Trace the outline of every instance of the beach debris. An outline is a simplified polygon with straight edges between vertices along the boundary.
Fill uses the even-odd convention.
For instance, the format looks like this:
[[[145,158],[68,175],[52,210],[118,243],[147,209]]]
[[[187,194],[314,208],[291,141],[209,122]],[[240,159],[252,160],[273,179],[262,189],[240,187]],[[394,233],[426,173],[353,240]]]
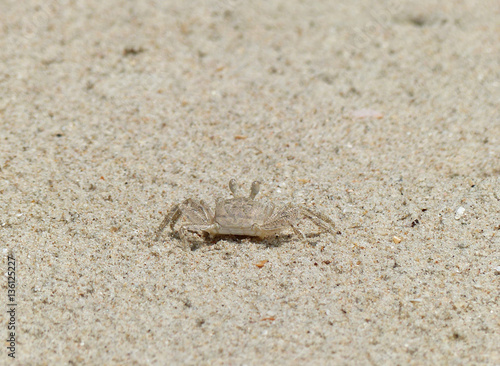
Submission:
[[[456,211],[455,215],[455,219],[458,220],[463,216],[465,212],[465,208],[461,206],[462,207],[459,207]]]
[[[126,56],[137,55],[146,51],[145,50],[143,47],[137,47],[131,46],[133,47],[125,47],[122,52],[123,56]]]
[[[269,317],[265,317],[260,320],[262,321],[275,321],[276,318],[273,316],[267,316]]]
[[[263,268],[264,266],[268,261],[269,260],[263,260],[255,264],[258,268]]]
[[[295,234],[304,239],[304,234],[295,226],[301,219],[307,219],[323,230],[335,235],[334,224],[329,217],[306,206],[287,204],[276,210],[274,204],[255,200],[260,188],[260,181],[254,181],[251,186],[249,197],[237,196],[237,184],[235,179],[230,179],[229,188],[234,197],[229,199],[217,198],[214,211],[203,201],[189,198],[171,208],[157,230],[155,240],[159,239],[160,235],[168,224],[173,232],[174,226],[181,218],[185,218],[187,223],[181,225],[178,232],[184,242],[188,233],[203,235],[207,234],[211,237],[219,235],[227,235],[248,236],[262,238],[278,234],[286,229],[291,228]]]
[[[392,236],[394,237],[392,239],[395,244],[399,244],[402,240],[402,239],[396,236]]]

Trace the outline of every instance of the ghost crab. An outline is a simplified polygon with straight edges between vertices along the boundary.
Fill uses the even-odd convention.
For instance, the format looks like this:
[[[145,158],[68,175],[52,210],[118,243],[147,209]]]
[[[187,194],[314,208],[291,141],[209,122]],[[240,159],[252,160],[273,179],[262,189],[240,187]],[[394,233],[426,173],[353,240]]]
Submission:
[[[303,238],[304,234],[297,229],[296,224],[301,219],[306,218],[325,231],[334,234],[334,223],[329,217],[321,213],[316,212],[305,206],[286,205],[276,210],[274,204],[255,200],[260,188],[260,181],[254,181],[251,186],[249,197],[237,196],[237,184],[235,179],[230,179],[229,188],[234,197],[229,199],[217,198],[214,212],[204,201],[189,198],[182,202],[173,206],[167,214],[157,230],[155,240],[159,239],[160,235],[168,224],[173,232],[175,225],[183,216],[187,219],[187,223],[181,226],[179,230],[179,235],[184,242],[188,233],[208,234],[211,238],[217,235],[233,235],[263,238],[280,233],[288,228],[292,228],[293,232]]]

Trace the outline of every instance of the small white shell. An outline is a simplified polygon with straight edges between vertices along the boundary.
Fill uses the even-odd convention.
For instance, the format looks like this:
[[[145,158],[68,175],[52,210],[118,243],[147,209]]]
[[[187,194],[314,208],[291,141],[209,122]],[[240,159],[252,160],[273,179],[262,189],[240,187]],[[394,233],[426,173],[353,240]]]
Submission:
[[[465,212],[465,208],[463,207],[459,207],[456,212],[455,217],[456,220],[458,220],[463,216]]]

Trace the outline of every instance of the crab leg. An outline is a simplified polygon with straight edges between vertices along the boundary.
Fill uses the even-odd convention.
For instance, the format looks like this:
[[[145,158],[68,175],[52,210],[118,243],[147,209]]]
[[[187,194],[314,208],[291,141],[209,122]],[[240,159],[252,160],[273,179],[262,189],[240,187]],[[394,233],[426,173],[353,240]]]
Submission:
[[[320,212],[316,212],[306,207],[298,207],[298,211],[305,217],[311,220],[314,224],[328,232],[332,234],[335,234],[334,228],[335,226],[333,221],[329,217],[324,214]]]
[[[158,241],[161,233],[170,222],[170,224],[171,230],[175,224],[178,220],[182,214],[182,210],[179,208],[180,204],[176,204],[176,205],[172,207],[163,220],[157,230],[155,236],[155,241]]]
[[[289,225],[293,229],[294,233],[303,237],[304,236],[294,225],[299,219],[306,218],[312,221],[316,225],[322,229],[331,233],[334,233],[334,222],[326,215],[312,210],[306,207],[289,205],[274,213],[264,225],[260,228],[269,235],[279,231]]]
[[[290,226],[294,232],[296,236],[297,235],[299,236],[303,239],[305,239],[305,235],[294,225],[290,222],[287,222]]]

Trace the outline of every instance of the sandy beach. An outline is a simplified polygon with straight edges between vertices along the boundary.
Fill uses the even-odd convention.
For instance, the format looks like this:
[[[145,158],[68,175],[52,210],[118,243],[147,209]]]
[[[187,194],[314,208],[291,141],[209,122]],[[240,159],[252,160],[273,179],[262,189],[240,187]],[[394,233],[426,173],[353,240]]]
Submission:
[[[237,0],[169,1],[5,1],[0,2],[0,248],[2,256],[0,331],[4,340],[0,363],[4,365],[500,365],[500,5],[498,1],[374,1],[241,1]],[[155,233],[170,208],[188,198],[205,201],[213,209],[217,197],[230,198],[229,179],[236,178],[242,194],[247,195],[253,180],[262,182],[258,201],[304,206],[326,214],[335,222],[334,233],[324,232],[306,219],[297,224],[305,239],[288,227],[277,237],[259,238],[227,236],[211,238],[192,233],[188,241],[181,240],[178,229],[189,220],[184,218],[154,241]]]

